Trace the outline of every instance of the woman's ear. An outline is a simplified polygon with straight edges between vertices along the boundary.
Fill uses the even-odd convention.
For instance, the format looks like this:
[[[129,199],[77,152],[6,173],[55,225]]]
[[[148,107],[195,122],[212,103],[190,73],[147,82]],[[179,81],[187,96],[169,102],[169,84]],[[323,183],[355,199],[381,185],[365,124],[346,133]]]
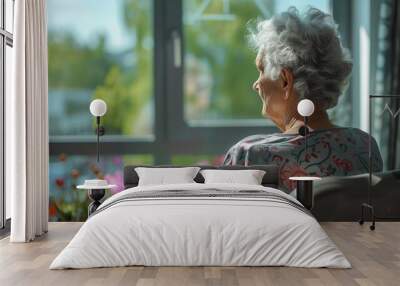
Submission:
[[[286,68],[283,68],[281,71],[280,75],[281,81],[281,86],[284,91],[285,97],[286,100],[292,92],[293,88],[293,75],[292,71]]]

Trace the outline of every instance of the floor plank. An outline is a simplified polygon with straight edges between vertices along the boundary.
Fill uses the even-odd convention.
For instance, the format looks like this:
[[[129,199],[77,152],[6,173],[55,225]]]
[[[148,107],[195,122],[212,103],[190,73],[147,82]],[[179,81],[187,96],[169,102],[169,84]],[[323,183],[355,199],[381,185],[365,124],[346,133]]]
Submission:
[[[330,222],[321,224],[331,238],[345,254],[352,264],[353,269],[314,269],[278,267],[128,267],[76,270],[65,270],[49,271],[48,267],[57,254],[63,249],[80,227],[82,223],[49,223],[49,233],[31,243],[25,244],[10,244],[8,238],[0,240],[0,285],[4,286],[13,285],[68,285],[125,285],[148,286],[178,286],[182,285],[205,286],[215,286],[219,285],[236,286],[295,285],[356,285],[399,285],[397,278],[400,271],[400,222],[379,222],[375,231],[370,231],[367,225],[361,226],[356,223],[346,222]]]

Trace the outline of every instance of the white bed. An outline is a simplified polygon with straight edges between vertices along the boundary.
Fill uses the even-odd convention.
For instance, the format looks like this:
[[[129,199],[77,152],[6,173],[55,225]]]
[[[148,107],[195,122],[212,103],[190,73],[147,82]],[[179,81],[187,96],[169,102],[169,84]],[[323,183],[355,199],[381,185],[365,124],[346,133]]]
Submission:
[[[95,215],[88,219],[65,249],[61,252],[51,264],[49,269],[107,267],[135,265],[158,266],[276,266],[350,268],[350,263],[327,235],[316,220],[292,197],[276,189],[261,186],[232,184],[203,184],[194,183],[152,186],[146,186],[131,188],[109,198],[101,205]],[[168,191],[176,194],[172,196],[162,196]],[[232,194],[224,196],[214,195],[218,192]],[[145,198],[146,194],[158,194],[162,195]],[[195,192],[203,195],[198,197],[189,195]],[[257,193],[262,192],[258,198],[253,192]]]

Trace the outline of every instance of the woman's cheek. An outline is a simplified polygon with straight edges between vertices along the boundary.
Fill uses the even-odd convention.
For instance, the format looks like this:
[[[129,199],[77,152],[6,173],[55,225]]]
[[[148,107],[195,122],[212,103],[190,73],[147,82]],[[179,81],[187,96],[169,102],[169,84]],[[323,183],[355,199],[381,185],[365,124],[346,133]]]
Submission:
[[[262,112],[262,114],[264,117],[268,115],[267,107],[267,103],[266,105],[265,101],[263,101]]]
[[[263,103],[263,108],[262,113],[264,116],[268,116],[269,115],[271,110],[268,109],[270,109],[269,98],[266,96],[264,96]]]

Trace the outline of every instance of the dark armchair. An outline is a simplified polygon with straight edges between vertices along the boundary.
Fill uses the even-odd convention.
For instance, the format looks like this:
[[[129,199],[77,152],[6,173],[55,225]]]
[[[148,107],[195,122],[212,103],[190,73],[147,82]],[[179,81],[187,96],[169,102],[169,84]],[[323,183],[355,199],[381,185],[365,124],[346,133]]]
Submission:
[[[356,221],[360,219],[361,211],[361,204],[368,201],[368,187],[369,173],[360,175],[345,177],[327,177],[314,183],[314,205],[312,212],[319,221]],[[373,184],[371,193],[372,203],[374,205],[377,219],[400,219],[400,170],[390,171],[374,174],[373,179]]]

